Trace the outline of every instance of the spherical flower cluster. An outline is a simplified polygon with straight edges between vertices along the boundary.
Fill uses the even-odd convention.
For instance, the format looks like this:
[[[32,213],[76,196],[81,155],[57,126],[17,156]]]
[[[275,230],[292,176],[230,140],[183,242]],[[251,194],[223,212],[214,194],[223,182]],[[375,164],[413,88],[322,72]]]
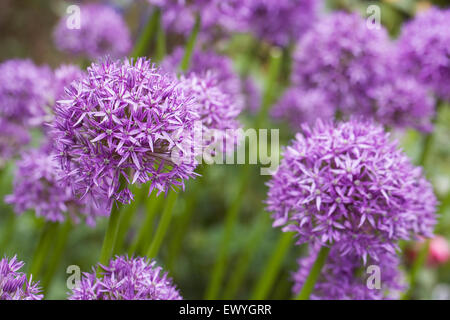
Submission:
[[[295,131],[302,127],[303,123],[313,124],[318,118],[327,119],[332,119],[334,115],[334,108],[327,98],[323,91],[315,89],[309,91],[303,92],[299,89],[291,86],[283,95],[278,103],[273,108],[271,114],[275,118],[287,120]]]
[[[449,100],[450,96],[450,34],[448,31],[450,28],[450,9],[443,9],[433,8],[419,14],[411,21],[404,25],[397,43],[399,56],[398,60],[400,65],[404,71],[413,75],[422,83],[429,87],[436,93],[439,98]]]
[[[248,0],[243,2],[247,4],[247,21],[248,29],[258,37],[276,45],[283,46],[287,46],[291,43],[296,41],[301,38],[304,33],[313,25],[317,18],[318,8],[318,0]]]
[[[331,248],[325,264],[321,271],[310,298],[314,300],[370,300],[393,299],[398,298],[398,293],[405,288],[403,276],[399,271],[399,260],[396,255],[384,253],[380,253],[379,260],[375,260],[371,259],[364,264],[360,256],[353,254],[342,256],[338,250]],[[299,269],[293,276],[295,283],[293,287],[294,294],[298,294],[305,282],[316,259],[319,249],[317,246],[310,246],[310,252],[307,257],[299,259]],[[380,276],[378,289],[375,281],[371,282],[368,278],[371,274],[368,270],[368,265],[379,269],[374,269],[369,271],[376,272]]]
[[[194,176],[195,159],[182,156],[192,150],[182,150],[179,146],[194,145],[189,143],[193,136],[193,125],[198,116],[192,109],[193,100],[185,96],[180,82],[171,75],[165,75],[149,61],[143,58],[137,60],[113,61],[108,59],[98,64],[94,63],[87,70],[87,76],[80,81],[75,81],[66,91],[66,97],[57,104],[55,111],[54,131],[57,153],[63,169],[76,194],[83,195],[88,193],[128,203],[132,197],[128,184],[151,182],[150,190],[157,189],[161,192],[166,192],[173,186],[184,186],[184,180]]]
[[[401,76],[401,73],[394,73],[391,79],[369,90],[369,94],[374,100],[376,111],[375,117],[379,122],[391,127],[402,128],[406,128],[410,127],[421,131],[428,132],[432,131],[433,126],[432,121],[435,113],[434,100],[428,93],[425,87],[411,77],[405,76]]]
[[[292,78],[293,86],[305,92],[313,89],[322,90],[328,101],[331,101],[337,110],[345,114],[355,114],[373,115],[372,101],[369,99],[368,90],[377,86],[383,82],[388,72],[387,67],[391,49],[391,44],[385,29],[368,29],[365,20],[357,14],[352,14],[337,12],[322,18],[302,37],[294,54],[294,64]]]
[[[317,121],[314,127],[303,126],[303,134],[298,134],[292,144],[284,150],[284,159],[268,184],[269,188],[267,204],[269,211],[273,212],[274,226],[286,226],[283,230],[296,232],[299,243],[312,242],[335,247],[343,254],[353,253],[363,257],[371,256],[377,260],[377,252],[383,250],[393,253],[397,247],[397,240],[402,239],[408,240],[415,236],[421,235],[427,237],[431,236],[436,219],[435,214],[437,202],[430,183],[424,178],[421,169],[413,166],[408,158],[398,147],[397,143],[389,141],[389,136],[382,128],[369,121],[351,119],[351,121],[335,125],[330,122]]]
[[[51,69],[45,66],[37,66],[30,60],[11,59],[0,64],[0,117],[4,120],[23,125],[40,125],[42,118],[45,114],[45,108],[52,96],[52,85],[53,75]]]
[[[55,87],[54,91],[55,101],[57,101],[63,98],[65,92],[65,88],[70,86],[71,83],[76,80],[81,80],[86,75],[78,66],[70,64],[66,65],[62,65],[54,71],[55,83]]]
[[[15,176],[13,194],[5,196],[5,202],[13,205],[16,213],[21,214],[28,210],[35,210],[37,216],[43,216],[47,221],[58,222],[62,222],[68,217],[77,222],[82,218],[91,226],[95,224],[95,219],[100,216],[109,216],[109,209],[105,206],[106,201],[95,200],[86,198],[81,200],[74,197],[71,187],[62,182],[64,174],[60,167],[52,150],[47,144],[39,149],[33,149],[23,153],[22,157],[17,163],[17,170]]]
[[[0,300],[41,300],[43,296],[39,287],[39,282],[32,282],[32,276],[29,281],[25,273],[18,271],[24,266],[23,262],[17,260],[16,255],[12,259],[4,258],[0,260]]]
[[[8,120],[0,119],[0,169],[4,167],[7,161],[14,157],[18,155],[23,147],[29,144],[31,138],[29,134],[27,129],[23,126],[9,121]]]
[[[102,278],[97,278],[96,272],[97,268],[93,268],[93,273],[84,273],[79,286],[73,289],[69,299],[74,300],[181,300],[182,298],[172,281],[167,275],[167,273],[162,273],[162,267],[156,267],[156,260],[149,261],[143,257],[134,258],[130,258],[122,256],[116,256],[116,258],[111,260],[108,266],[98,265],[102,270]]]
[[[71,21],[72,16],[64,16],[59,22],[54,32],[54,41],[57,48],[62,51],[75,55],[80,55],[85,56],[91,59],[96,59],[108,55],[114,58],[118,58],[126,55],[131,50],[131,40],[129,31],[126,24],[121,15],[109,6],[98,4],[86,4],[80,6],[80,27],[71,25],[77,21]]]

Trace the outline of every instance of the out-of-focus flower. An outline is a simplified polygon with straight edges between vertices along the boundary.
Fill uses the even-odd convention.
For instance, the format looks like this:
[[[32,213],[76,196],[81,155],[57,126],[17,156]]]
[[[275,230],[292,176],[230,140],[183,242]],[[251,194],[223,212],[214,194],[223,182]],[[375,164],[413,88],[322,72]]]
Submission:
[[[378,260],[370,259],[364,264],[360,256],[353,253],[343,256],[336,248],[332,247],[313,290],[310,298],[314,300],[369,300],[392,299],[398,298],[399,292],[405,289],[403,276],[399,271],[399,259],[395,254],[380,252]],[[318,247],[310,246],[310,252],[308,256],[298,260],[299,265],[299,269],[293,276],[295,283],[293,287],[294,294],[298,294],[306,280],[315,261],[318,253]],[[368,278],[373,275],[373,279]],[[374,278],[379,276],[379,280]]]
[[[39,287],[39,282],[32,282],[32,275],[28,281],[26,274],[19,271],[25,264],[17,259],[15,255],[12,259],[4,258],[0,260],[0,300],[41,300],[43,296]]]
[[[162,272],[162,268],[156,266],[156,260],[149,261],[143,257],[131,258],[117,255],[115,259],[111,259],[108,266],[98,265],[102,270],[102,276],[98,279],[96,273],[97,267],[94,267],[92,273],[84,273],[79,286],[73,289],[69,297],[72,300],[181,300],[182,298],[172,281],[167,274]]]
[[[6,121],[27,126],[32,125],[40,125],[42,122],[42,118],[45,114],[45,108],[50,100],[54,97],[52,88],[53,76],[51,69],[46,66],[37,66],[30,60],[11,59],[0,64],[0,118]]]
[[[127,55],[131,48],[131,40],[129,31],[127,26],[121,15],[109,6],[98,4],[86,4],[80,6],[80,16],[81,14],[80,28],[72,28],[68,20],[71,16],[64,16],[59,22],[54,32],[54,41],[57,48],[62,51],[75,55],[85,56],[91,59],[96,59],[108,55],[114,58],[119,58]]]
[[[24,126],[13,123],[3,119],[0,119],[0,168],[3,168],[6,162],[19,154],[23,147],[29,144],[31,138],[28,132]]]
[[[242,86],[242,91],[244,98],[244,104],[246,109],[250,111],[250,113],[255,114],[259,111],[262,101],[262,94],[261,89],[254,80],[251,76],[246,76],[242,81],[241,88]]]
[[[85,198],[81,200],[74,197],[71,187],[62,182],[64,174],[50,146],[48,144],[38,149],[33,149],[23,153],[22,157],[17,163],[17,169],[15,175],[13,194],[5,196],[5,202],[13,205],[16,213],[21,214],[28,210],[34,210],[37,216],[43,216],[46,220],[54,222],[62,222],[68,217],[78,223],[81,217],[89,225],[94,225],[97,217],[109,215],[109,209],[105,206],[106,201],[102,201],[99,199],[93,199]]]
[[[314,127],[303,125],[303,134],[297,134],[295,140],[284,152],[284,159],[268,184],[268,210],[273,212],[274,226],[285,226],[283,230],[297,232],[298,243],[311,242],[336,247],[342,255],[352,253],[362,256],[365,261],[368,255],[377,260],[377,251],[383,250],[394,253],[399,239],[410,239],[415,236],[431,236],[436,219],[435,214],[437,202],[431,185],[424,177],[420,167],[414,167],[408,158],[398,147],[397,142],[391,142],[381,126],[375,125],[372,121],[352,120],[335,125],[330,122],[317,121]]]
[[[65,98],[57,103],[55,120],[53,124],[57,154],[67,178],[77,194],[83,196],[88,193],[128,203],[133,197],[129,189],[129,184],[151,182],[150,191],[155,188],[161,192],[166,192],[175,186],[184,186],[184,180],[195,175],[194,171],[196,163],[194,158],[187,156],[191,150],[183,150],[181,146],[191,146],[193,123],[199,116],[193,112],[192,99],[185,96],[180,82],[171,75],[165,75],[148,60],[140,58],[136,60],[114,61],[107,59],[100,63],[91,65],[87,70],[87,76],[80,81],[76,81],[67,89]]]
[[[413,75],[423,84],[430,87],[440,99],[450,100],[450,34],[448,31],[450,28],[450,9],[443,9],[433,8],[418,14],[414,19],[403,26],[397,45],[398,49],[398,61],[400,66],[404,71]]]
[[[447,239],[441,236],[437,236],[433,238],[432,238],[430,242],[428,262],[431,264],[442,264],[447,263],[450,259],[450,247],[448,242]]]
[[[328,101],[326,96],[322,90],[313,89],[309,91],[303,92],[299,89],[291,86],[283,95],[279,102],[274,107],[272,110],[271,115],[276,118],[285,120],[289,122],[291,126],[295,131],[301,128],[303,123],[312,124],[318,119],[332,119],[334,115],[334,109],[333,104]]]
[[[62,99],[65,92],[65,88],[70,86],[73,81],[82,79],[86,74],[79,67],[75,65],[68,64],[66,65],[62,65],[54,71],[55,79],[55,101]]]
[[[294,63],[292,77],[292,86],[304,92],[315,89],[322,90],[328,101],[332,102],[336,110],[346,115],[353,114],[360,114],[372,116],[374,112],[371,99],[369,98],[368,91],[384,82],[387,74],[391,50],[391,44],[385,29],[368,29],[365,20],[357,14],[352,14],[337,12],[320,19],[301,39],[294,54]]]

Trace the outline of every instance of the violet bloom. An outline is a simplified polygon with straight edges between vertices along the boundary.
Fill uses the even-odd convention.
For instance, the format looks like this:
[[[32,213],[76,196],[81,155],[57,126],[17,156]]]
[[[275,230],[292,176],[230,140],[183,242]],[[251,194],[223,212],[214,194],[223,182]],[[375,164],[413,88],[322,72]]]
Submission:
[[[284,152],[284,158],[268,184],[269,188],[267,204],[269,211],[273,212],[274,226],[284,226],[283,231],[295,231],[298,238],[298,243],[312,242],[336,247],[342,255],[352,253],[362,256],[365,261],[368,255],[377,259],[377,249],[395,253],[397,240],[407,240],[420,235],[430,238],[436,221],[435,213],[437,201],[431,185],[424,177],[420,167],[414,167],[408,158],[398,147],[397,142],[391,142],[381,126],[376,125],[370,121],[353,120],[338,124],[318,120],[313,127],[303,125],[303,134],[297,134],[295,140]]]
[[[403,26],[397,45],[398,49],[400,67],[406,72],[415,76],[419,81],[433,90],[440,99],[450,100],[450,35],[449,31],[450,27],[450,9],[444,9],[432,8],[422,13],[419,13],[414,19]]]
[[[370,259],[364,264],[361,258],[353,253],[343,256],[340,253],[336,248],[331,248],[330,253],[321,271],[312,293],[310,299],[315,300],[369,300],[396,299],[405,288],[403,275],[399,271],[399,259],[395,254],[387,253],[379,253],[379,260]],[[319,250],[319,247],[309,246],[310,252],[307,257],[299,259],[299,269],[293,276],[295,283],[293,287],[293,291],[296,296],[299,293],[306,280],[315,261]],[[375,280],[371,281],[368,277],[379,270],[380,280],[378,289],[377,284]],[[375,269],[368,269],[369,266]]]
[[[82,71],[79,67],[75,65],[68,64],[66,65],[62,65],[54,71],[55,85],[54,83],[55,89],[55,101],[59,100],[63,98],[65,92],[65,88],[70,86],[73,81],[82,79],[86,75],[84,71]]]
[[[179,146],[190,146],[193,135],[193,123],[199,116],[193,112],[192,99],[185,97],[180,82],[171,75],[165,75],[148,60],[140,58],[136,60],[112,61],[108,59],[98,64],[94,63],[87,69],[87,76],[80,81],[75,81],[66,91],[66,97],[57,103],[55,120],[53,124],[57,151],[61,165],[76,193],[81,196],[87,194],[114,199],[127,204],[132,199],[129,184],[150,182],[150,191],[156,188],[160,192],[166,192],[175,186],[184,186],[184,180],[194,176],[195,158],[187,156],[191,150],[182,150]]]
[[[52,86],[53,76],[52,71],[46,66],[37,66],[30,60],[11,59],[0,64],[0,116],[3,120],[27,126],[30,125],[40,125],[42,122],[42,117],[46,114],[45,108],[53,96]]]
[[[106,201],[95,200],[86,198],[80,200],[74,197],[71,187],[62,182],[64,174],[60,167],[52,150],[49,146],[45,146],[38,149],[30,150],[24,153],[19,161],[17,161],[17,169],[15,174],[13,194],[5,196],[5,202],[9,204],[14,205],[14,209],[17,214],[21,214],[29,210],[34,210],[37,216],[43,216],[47,221],[58,222],[63,222],[66,218],[70,218],[76,223],[81,219],[85,220],[88,225],[94,225],[97,217],[109,215],[109,211],[105,204]]]
[[[96,273],[97,267],[92,268],[92,273],[84,273],[79,286],[73,289],[69,297],[70,300],[181,300],[182,298],[179,293],[168,274],[163,272],[161,267],[157,267],[154,260],[150,261],[143,257],[131,258],[117,255],[115,259],[111,259],[108,266],[99,265],[102,270],[102,277],[98,279]]]
[[[30,135],[28,131],[24,126],[8,121],[9,120],[0,119],[0,170],[4,167],[7,161],[17,156],[24,147],[24,146],[28,145],[31,139]]]
[[[260,38],[278,46],[288,46],[290,43],[295,42],[314,24],[317,18],[319,1],[317,0],[245,0],[249,12],[247,18],[248,27],[250,31]]]
[[[368,90],[382,83],[389,71],[387,67],[391,48],[391,44],[385,29],[371,29],[367,28],[365,19],[356,14],[337,12],[320,19],[302,38],[294,55],[294,64],[292,77],[293,87],[299,88],[303,92],[315,89],[322,90],[327,99],[332,102],[337,111],[347,114],[355,114],[373,115],[372,101],[369,99]]]
[[[273,108],[271,112],[272,116],[279,119],[283,119],[287,121],[295,131],[299,130],[303,123],[312,124],[318,119],[333,119],[335,110],[332,103],[326,99],[328,98],[322,90],[316,90],[316,89],[304,92],[297,88],[291,87],[283,94],[280,100]]]
[[[98,4],[86,4],[80,6],[80,28],[75,28],[71,25],[70,16],[65,16],[61,18],[54,32],[54,41],[57,48],[62,51],[75,55],[85,56],[91,59],[96,59],[108,55],[114,58],[126,56],[131,49],[131,42],[130,33],[126,24],[121,15],[109,6]]]
[[[17,261],[16,255],[12,259],[4,258],[0,260],[0,300],[42,300],[43,296],[38,282],[32,282],[32,275],[28,281],[26,274],[19,271],[24,265],[23,261]]]

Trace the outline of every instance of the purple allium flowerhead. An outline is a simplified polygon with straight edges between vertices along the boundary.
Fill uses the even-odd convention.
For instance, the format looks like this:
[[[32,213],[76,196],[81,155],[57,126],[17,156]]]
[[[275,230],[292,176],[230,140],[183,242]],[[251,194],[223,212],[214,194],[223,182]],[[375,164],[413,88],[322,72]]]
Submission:
[[[23,261],[18,261],[16,255],[12,259],[4,258],[0,260],[0,300],[42,300],[43,296],[38,282],[32,282],[32,275],[28,281],[26,274],[19,271],[24,265]]]
[[[403,26],[397,45],[399,57],[398,61],[403,70],[415,76],[419,81],[428,86],[434,91],[439,98],[450,101],[450,9],[444,9],[432,8],[422,13],[419,13],[414,19]]]
[[[58,157],[65,173],[76,194],[81,196],[90,193],[95,197],[114,199],[124,203],[129,203],[133,196],[129,189],[129,184],[150,182],[150,191],[156,188],[160,192],[166,192],[175,186],[184,186],[184,180],[194,176],[195,158],[183,156],[190,150],[182,150],[180,146],[191,145],[193,125],[198,116],[193,112],[192,99],[185,96],[180,82],[174,76],[164,74],[149,61],[144,58],[135,60],[114,61],[107,59],[100,63],[93,63],[87,70],[87,76],[80,81],[76,81],[67,89],[65,98],[57,103],[55,110],[54,132]]]
[[[65,16],[61,18],[54,31],[54,41],[57,48],[64,52],[79,56],[85,56],[91,59],[97,59],[106,55],[116,58],[120,58],[128,54],[131,49],[131,40],[130,33],[126,24],[121,15],[110,6],[98,4],[85,4],[80,6],[80,29],[71,25],[70,16]]]
[[[247,4],[248,12],[247,21],[249,30],[258,37],[278,46],[288,46],[291,42],[295,42],[300,39],[303,34],[314,24],[317,18],[319,4],[318,0],[247,0],[242,2]]]
[[[55,101],[61,100],[65,92],[65,88],[70,86],[73,81],[82,79],[86,75],[84,71],[79,68],[78,66],[70,64],[62,65],[54,71],[55,79]]]
[[[279,102],[274,107],[271,112],[272,116],[279,119],[283,119],[289,122],[291,126],[295,131],[300,129],[303,123],[312,124],[318,119],[332,119],[335,111],[333,105],[328,101],[325,93],[321,90],[314,89],[309,91],[303,92],[298,88],[294,87],[291,87],[283,94]]]
[[[367,28],[365,19],[358,15],[340,12],[336,12],[320,19],[313,26],[301,39],[294,54],[294,64],[292,78],[293,86],[305,91],[314,89],[323,90],[324,93],[337,109],[345,114],[355,114],[373,115],[371,101],[368,97],[368,90],[382,83],[388,71],[386,66],[392,46],[385,29],[371,29]]]
[[[376,111],[375,119],[385,125],[397,128],[406,128],[410,127],[421,131],[428,132],[432,131],[433,127],[432,120],[435,114],[435,101],[424,86],[411,76],[402,76],[401,72],[397,73],[394,72],[390,78],[385,82],[369,90],[369,94],[374,100]]]
[[[98,279],[96,273],[97,267],[92,268],[92,273],[84,273],[79,286],[73,289],[69,297],[70,300],[182,300],[181,296],[167,273],[163,273],[162,268],[156,266],[156,261],[147,259],[142,257],[133,258],[129,258],[125,256],[116,256],[115,259],[111,259],[108,266],[99,265],[102,270],[102,277]]]
[[[0,169],[4,167],[6,162],[18,155],[23,148],[28,145],[31,139],[30,135],[28,131],[24,126],[8,121],[9,120],[0,119]]]
[[[36,66],[31,60],[11,59],[0,64],[0,117],[4,120],[23,125],[40,125],[42,122],[42,118],[45,114],[45,108],[53,96],[52,84],[53,78],[52,71],[46,66]]]
[[[274,226],[284,226],[283,231],[295,231],[298,238],[298,243],[310,242],[337,247],[342,255],[354,252],[365,259],[370,256],[376,259],[377,250],[384,250],[394,253],[397,247],[396,241],[402,239],[409,240],[416,236],[431,237],[436,220],[435,214],[437,202],[431,184],[424,178],[421,167],[414,167],[407,156],[399,149],[396,141],[390,141],[389,136],[382,127],[371,122],[352,118],[350,121],[337,124],[318,120],[314,126],[303,125],[303,134],[297,134],[295,141],[283,151],[284,158],[268,184],[269,188],[267,203],[269,211],[273,212]]]
[[[85,220],[88,225],[93,226],[97,217],[105,216],[109,216],[109,209],[106,205],[106,201],[94,200],[87,197],[81,200],[73,196],[71,187],[63,182],[64,173],[61,169],[59,164],[51,147],[48,143],[37,149],[32,149],[23,153],[21,158],[17,163],[17,168],[15,174],[13,194],[5,196],[5,202],[14,206],[14,209],[17,214],[21,214],[28,210],[34,210],[37,216],[43,216],[47,221],[58,222],[63,222],[67,217],[71,218],[74,222],[78,223],[80,219]]]
[[[320,274],[310,298],[314,300],[370,300],[393,299],[398,298],[400,292],[405,289],[403,274],[400,273],[399,268],[400,263],[396,254],[380,252],[377,260],[370,258],[365,264],[362,260],[361,257],[353,253],[343,256],[340,253],[336,248],[332,247]],[[310,251],[308,256],[298,260],[299,268],[297,272],[292,275],[295,282],[292,289],[295,295],[299,293],[306,280],[315,261],[319,250],[318,246],[309,246]],[[379,268],[380,285],[377,289],[375,281],[370,281],[369,276],[378,270],[374,268]],[[374,269],[368,269],[370,267]]]

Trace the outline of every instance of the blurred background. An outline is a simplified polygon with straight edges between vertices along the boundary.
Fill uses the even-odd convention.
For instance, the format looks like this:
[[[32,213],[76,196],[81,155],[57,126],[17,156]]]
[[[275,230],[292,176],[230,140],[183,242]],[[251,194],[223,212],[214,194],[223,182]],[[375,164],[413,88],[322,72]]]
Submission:
[[[200,169],[203,175],[195,180],[190,180],[176,205],[172,222],[157,259],[159,264],[169,271],[184,297],[190,299],[203,299],[220,243],[226,211],[239,191],[236,187],[243,168],[237,165],[214,165]],[[219,297],[249,299],[281,235],[281,230],[272,228],[269,214],[264,211],[268,176],[260,176],[258,166],[252,166],[250,179],[243,195],[243,204],[238,217],[238,224],[233,230],[223,286]],[[52,40],[53,29],[69,3],[61,0],[36,1],[32,0],[1,0],[0,5],[0,62],[16,57],[32,59],[36,64],[46,64],[54,68],[64,63],[80,63],[56,50]],[[436,234],[442,236],[439,249],[448,252],[450,232],[450,109],[445,107],[437,122],[435,139],[432,146],[432,155],[425,164],[428,177],[433,183],[437,195],[440,201],[439,218]],[[84,271],[90,271],[93,265],[97,263],[107,221],[102,218],[94,229],[82,224],[72,230],[61,262],[46,295],[46,299],[66,299],[67,265],[78,265]],[[29,266],[44,221],[30,212],[12,220],[14,214],[11,207],[1,202],[0,221],[0,255],[12,256],[16,254]],[[397,35],[401,25],[417,12],[434,4],[442,6],[449,5],[448,1],[424,1],[402,0],[368,1],[356,0],[326,1],[324,10],[338,10],[358,11],[365,15],[367,6],[374,3],[381,7],[381,21],[393,38]],[[437,263],[428,262],[418,276],[418,283],[411,297],[419,299],[450,299],[450,263],[448,257]],[[291,273],[297,270],[297,260],[305,248],[289,243],[289,251],[281,261],[282,267],[267,298],[272,299],[287,299],[291,298]],[[138,36],[148,14],[147,5],[141,1],[104,1],[122,11],[134,38]],[[244,67],[247,52],[255,42],[249,35],[237,35],[225,42],[216,44],[218,51],[228,55],[233,59],[237,71]],[[268,47],[261,42],[255,52],[258,63],[252,63],[250,72],[261,88],[267,71]],[[417,131],[411,130],[404,132],[393,132],[401,141],[402,146],[411,159],[417,159],[422,137]],[[115,249],[117,254],[125,253],[144,218],[145,206],[141,206],[131,224],[130,231],[124,235],[124,246]],[[11,193],[14,166],[11,162],[6,168],[1,183],[1,196]],[[285,145],[295,136],[287,124],[267,123],[267,127],[280,129],[281,145]],[[409,244],[404,251],[404,265],[407,269],[419,245]],[[168,38],[168,52],[172,50],[181,40],[176,38]],[[240,116],[243,123],[248,124],[254,116],[249,111]],[[285,82],[289,75],[289,66],[285,66],[278,83]],[[236,272],[243,272],[241,284],[235,285]],[[197,201],[187,201],[192,192],[196,192]],[[243,262],[248,266],[245,270],[236,269],[237,265],[242,266]],[[150,58],[153,48],[149,49]]]

